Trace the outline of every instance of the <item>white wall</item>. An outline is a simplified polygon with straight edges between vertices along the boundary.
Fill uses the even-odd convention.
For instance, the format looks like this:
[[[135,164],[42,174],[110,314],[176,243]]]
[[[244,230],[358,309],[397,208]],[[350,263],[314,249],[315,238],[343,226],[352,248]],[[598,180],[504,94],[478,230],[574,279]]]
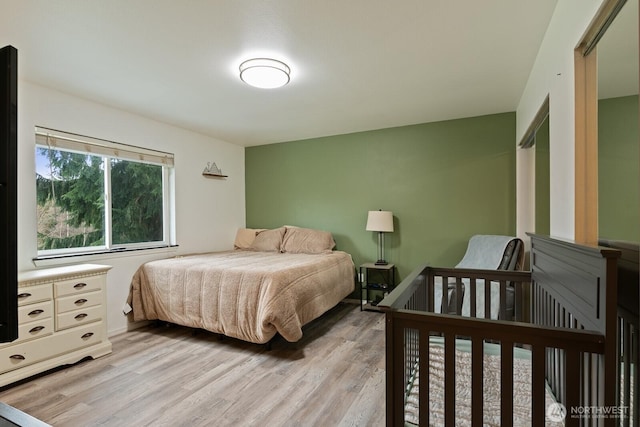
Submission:
[[[574,198],[575,173],[574,156],[575,135],[574,122],[575,113],[574,100],[575,83],[574,78],[574,51],[600,6],[604,0],[559,0],[541,46],[516,112],[516,142],[520,141],[547,95],[549,96],[550,154],[550,229],[552,235],[570,239],[574,238],[575,219]],[[533,205],[528,206],[534,198],[530,192],[535,190],[533,186],[526,183],[533,182],[535,168],[531,167],[531,156],[527,153],[517,153],[517,185],[518,191],[517,234],[522,237],[526,231],[532,231],[533,221]]]
[[[35,269],[34,259],[37,250],[36,231],[35,150],[34,127],[41,126],[113,141],[175,153],[176,223],[177,251],[142,251],[106,257],[83,257],[72,261],[106,264],[114,266],[108,275],[108,329],[110,335],[127,330],[127,321],[121,312],[128,293],[130,280],[137,267],[146,261],[187,253],[231,249],[237,228],[245,226],[244,148],[199,134],[95,103],[20,80],[18,104],[19,111],[18,174],[18,270],[23,271]],[[215,162],[229,178],[222,180],[204,178],[201,173],[207,162]]]

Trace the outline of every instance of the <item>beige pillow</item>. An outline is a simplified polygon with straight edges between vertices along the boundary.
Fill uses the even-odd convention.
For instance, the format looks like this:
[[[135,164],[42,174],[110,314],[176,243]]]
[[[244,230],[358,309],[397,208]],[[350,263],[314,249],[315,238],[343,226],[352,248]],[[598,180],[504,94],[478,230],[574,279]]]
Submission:
[[[313,254],[327,252],[331,251],[335,246],[335,242],[330,232],[305,228],[295,227],[286,227],[286,232],[283,241],[281,251],[289,253],[302,253]]]
[[[238,228],[234,243],[234,249],[249,249],[255,239],[257,233],[265,229]]]
[[[249,249],[256,251],[273,252],[280,252],[282,243],[282,240],[285,233],[285,227],[280,227],[280,228],[268,230],[261,231],[257,233],[253,242],[250,246]]]

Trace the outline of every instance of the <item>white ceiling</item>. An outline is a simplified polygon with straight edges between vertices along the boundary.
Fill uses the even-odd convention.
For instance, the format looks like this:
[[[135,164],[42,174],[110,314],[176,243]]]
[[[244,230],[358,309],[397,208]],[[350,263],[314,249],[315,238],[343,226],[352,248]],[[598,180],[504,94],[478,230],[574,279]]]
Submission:
[[[19,70],[21,79],[238,144],[247,146],[489,114],[515,111],[557,0],[189,0],[0,0],[0,46],[10,44],[19,49]],[[243,59],[268,55],[284,61],[292,68],[290,84],[278,90],[255,89],[238,80],[238,66]]]

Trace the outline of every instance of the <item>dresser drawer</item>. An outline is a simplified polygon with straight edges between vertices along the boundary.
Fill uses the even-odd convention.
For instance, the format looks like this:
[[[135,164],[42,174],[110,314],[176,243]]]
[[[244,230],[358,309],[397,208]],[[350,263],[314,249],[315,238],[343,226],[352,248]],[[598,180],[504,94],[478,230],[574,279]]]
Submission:
[[[43,337],[52,334],[54,330],[54,325],[53,318],[51,317],[19,325],[18,330],[18,338],[14,341],[9,343],[1,344],[0,348],[2,348],[17,344],[32,339]]]
[[[102,319],[102,306],[94,306],[59,314],[57,315],[56,322],[56,330],[61,330],[92,322],[95,322]]]
[[[91,291],[100,290],[103,288],[104,280],[104,274],[99,276],[95,276],[83,277],[78,279],[59,281],[54,284],[55,296],[58,297],[77,294]]]
[[[31,286],[24,286],[18,288],[18,306],[20,306],[37,302],[51,300],[52,298],[52,286],[49,282],[47,284]]]
[[[54,334],[37,340],[28,341],[16,346],[10,346],[6,348],[0,348],[0,373],[2,373],[21,368],[44,360],[85,347],[100,343],[103,339],[103,335],[101,323],[94,323]]]
[[[46,301],[33,304],[22,306],[18,308],[18,321],[19,325],[20,325],[38,320],[53,317],[53,305],[52,301]]]
[[[82,308],[94,306],[102,304],[102,291],[94,291],[76,295],[72,295],[64,297],[57,298],[55,303],[56,305],[56,312],[58,314]]]

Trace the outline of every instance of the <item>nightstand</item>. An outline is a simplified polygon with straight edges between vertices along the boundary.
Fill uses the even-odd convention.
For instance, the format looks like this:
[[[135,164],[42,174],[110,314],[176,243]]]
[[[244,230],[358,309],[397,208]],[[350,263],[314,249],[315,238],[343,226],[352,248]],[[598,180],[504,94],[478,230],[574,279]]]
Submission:
[[[372,263],[365,263],[360,266],[359,273],[361,294],[361,310],[381,311],[377,307],[377,303],[387,294],[395,288],[395,265],[390,263],[385,265],[380,265]],[[363,290],[364,292],[364,300],[362,297]]]

